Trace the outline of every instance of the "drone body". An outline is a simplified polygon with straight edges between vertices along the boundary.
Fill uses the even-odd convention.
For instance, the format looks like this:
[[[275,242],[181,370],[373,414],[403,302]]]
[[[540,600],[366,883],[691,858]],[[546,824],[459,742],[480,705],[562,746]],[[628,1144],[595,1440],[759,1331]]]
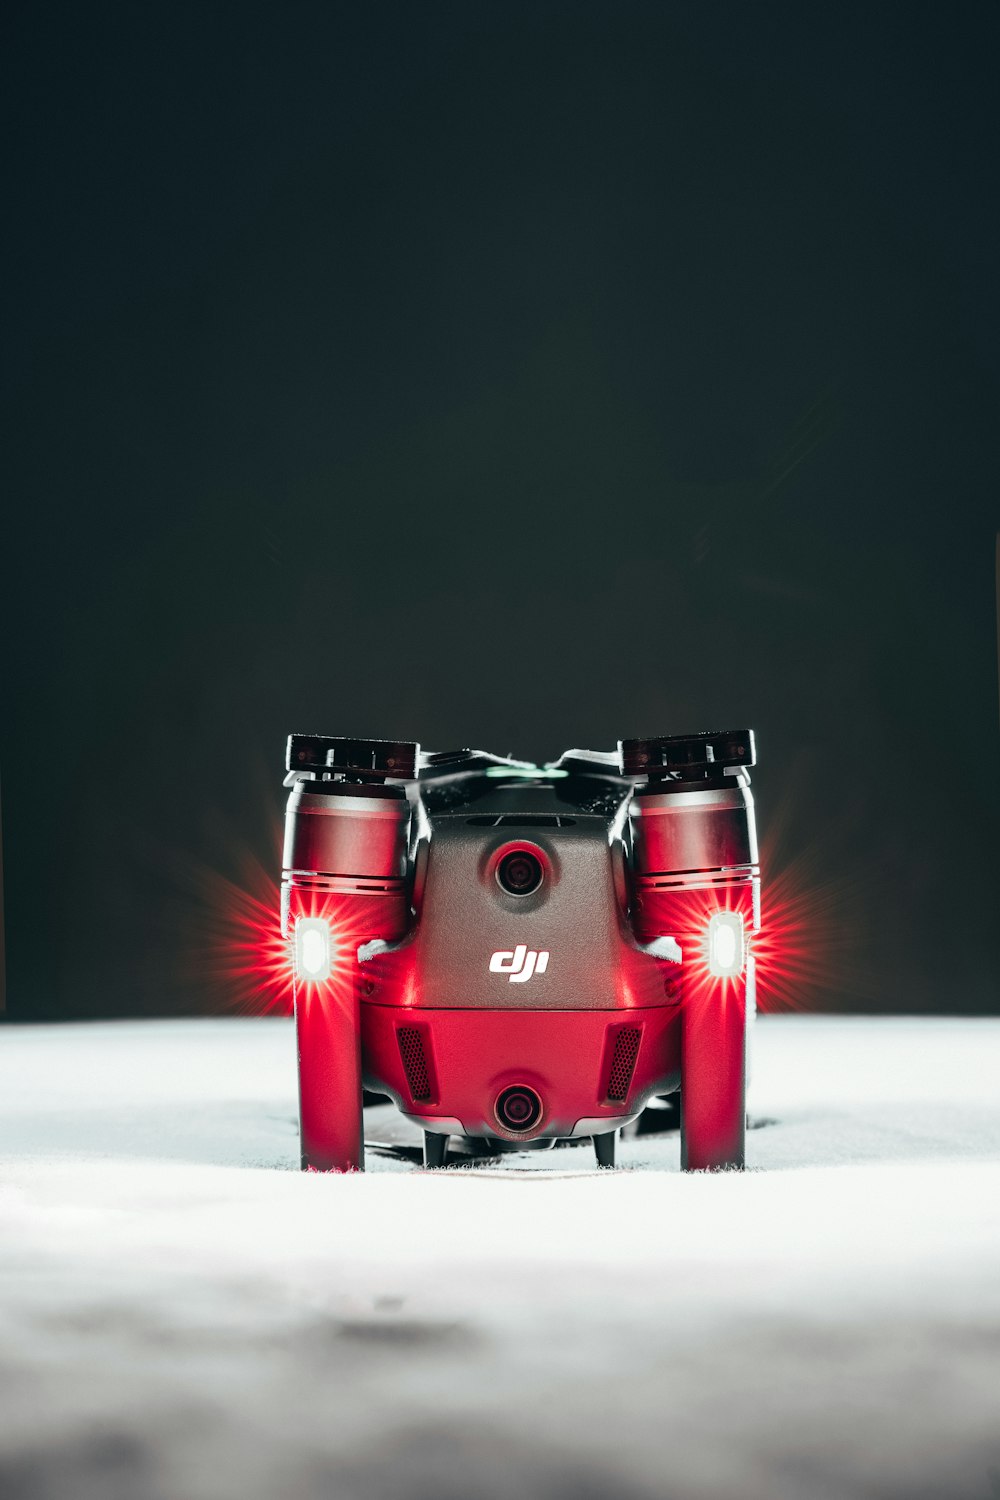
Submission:
[[[682,1164],[690,1170],[744,1165],[746,1026],[755,1001],[751,935],[759,926],[759,875],[749,768],[754,761],[753,733],[741,732],[623,742],[616,755],[572,750],[544,769],[470,750],[421,755],[416,744],[291,735],[281,920],[293,952],[303,1168],[344,1171],[364,1167],[362,1088],[387,1095],[424,1131],[426,1165],[442,1165],[449,1137],[463,1136],[500,1151],[591,1135],[600,1165],[613,1165],[617,1132],[653,1099],[681,1089]]]

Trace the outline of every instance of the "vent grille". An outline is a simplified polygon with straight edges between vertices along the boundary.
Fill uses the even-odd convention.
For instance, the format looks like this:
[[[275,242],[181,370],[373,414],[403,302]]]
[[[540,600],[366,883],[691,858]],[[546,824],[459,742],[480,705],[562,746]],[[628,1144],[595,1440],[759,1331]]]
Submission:
[[[617,1032],[608,1081],[607,1098],[611,1101],[622,1101],[626,1099],[634,1070],[640,1043],[641,1029],[637,1027],[623,1027]]]
[[[414,1101],[430,1100],[431,1096],[430,1077],[420,1029],[415,1026],[402,1026],[397,1029],[397,1040],[410,1094]]]
[[[576,818],[560,815],[522,813],[501,815],[493,814],[471,816],[466,819],[467,825],[485,827],[531,828],[533,827],[558,828],[575,825]]]

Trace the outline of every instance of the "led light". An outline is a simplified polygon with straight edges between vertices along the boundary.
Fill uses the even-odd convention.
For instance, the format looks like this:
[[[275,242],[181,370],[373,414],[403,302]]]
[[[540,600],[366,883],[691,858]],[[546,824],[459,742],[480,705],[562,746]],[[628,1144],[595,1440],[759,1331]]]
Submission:
[[[710,972],[714,977],[735,977],[742,971],[744,960],[744,945],[743,922],[740,914],[731,912],[717,912],[710,918],[708,928],[708,964]]]
[[[295,929],[295,964],[297,976],[302,980],[319,981],[330,977],[332,965],[332,941],[329,925],[323,918],[298,918]]]

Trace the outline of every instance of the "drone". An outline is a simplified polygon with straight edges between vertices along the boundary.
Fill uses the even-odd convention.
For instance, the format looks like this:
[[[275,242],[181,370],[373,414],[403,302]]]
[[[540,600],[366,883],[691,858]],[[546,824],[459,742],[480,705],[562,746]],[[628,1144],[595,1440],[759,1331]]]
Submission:
[[[747,1027],[755,1008],[753,936],[760,926],[760,877],[750,770],[756,762],[752,730],[622,740],[614,752],[571,750],[544,766],[471,749],[425,753],[413,742],[293,734],[288,739],[281,920],[292,964],[298,1055],[301,1161],[306,1170],[344,1172],[364,1169],[364,1097],[385,1096],[422,1132],[424,1167],[446,1166],[450,1140],[484,1152],[523,1151],[591,1137],[599,1167],[614,1167],[619,1133],[658,1100],[679,1096],[682,1170],[741,1169],[745,1164]]]

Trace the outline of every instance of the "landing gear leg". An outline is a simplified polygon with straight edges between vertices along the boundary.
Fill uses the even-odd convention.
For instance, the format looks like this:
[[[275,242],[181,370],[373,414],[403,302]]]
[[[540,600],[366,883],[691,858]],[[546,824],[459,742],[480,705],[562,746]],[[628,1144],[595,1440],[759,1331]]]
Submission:
[[[447,1153],[448,1139],[447,1135],[429,1131],[423,1131],[423,1164],[426,1169],[431,1169],[443,1167],[445,1163]]]
[[[593,1142],[599,1168],[614,1168],[615,1161],[617,1137],[618,1131],[612,1131],[593,1136]]]
[[[360,1026],[359,1004],[355,976],[350,972],[334,981],[296,987],[295,1010],[298,1040],[301,1160],[303,1170],[344,1172],[364,1170]]]
[[[746,1077],[746,987],[744,979],[724,982],[688,1002],[682,1017],[681,1160],[682,1171],[743,1169],[745,1165]]]

